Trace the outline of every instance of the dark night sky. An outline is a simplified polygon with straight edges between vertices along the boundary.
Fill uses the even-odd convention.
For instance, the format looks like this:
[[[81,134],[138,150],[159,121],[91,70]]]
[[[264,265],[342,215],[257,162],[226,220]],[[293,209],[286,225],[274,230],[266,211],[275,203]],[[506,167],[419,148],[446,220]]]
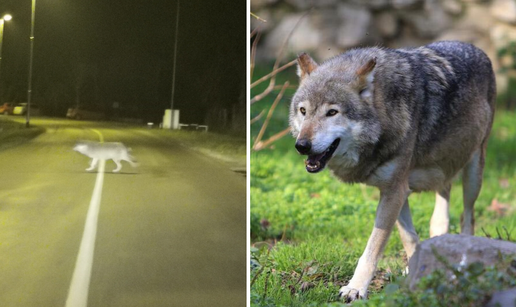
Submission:
[[[109,110],[116,100],[129,116],[137,114],[145,120],[160,120],[164,108],[170,107],[170,98],[177,1],[170,0],[128,0],[124,1],[88,0],[37,0],[35,29],[33,83],[33,102],[41,105],[50,113],[61,114],[70,106],[75,105],[78,96],[81,104],[91,107],[101,106]],[[246,2],[242,0],[237,1],[217,0],[206,1],[194,0],[182,0],[180,10],[176,80],[176,92],[174,108],[181,109],[181,123],[203,123],[208,110],[213,107],[229,109],[245,96],[246,43]],[[5,24],[0,80],[0,102],[17,101],[26,101],[29,51],[31,0],[0,0],[0,15],[10,13],[14,18]]]

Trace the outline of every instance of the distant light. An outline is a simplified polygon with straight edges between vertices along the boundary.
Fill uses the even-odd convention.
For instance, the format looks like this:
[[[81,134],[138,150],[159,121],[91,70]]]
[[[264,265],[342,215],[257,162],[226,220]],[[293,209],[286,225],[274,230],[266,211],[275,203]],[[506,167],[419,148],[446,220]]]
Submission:
[[[8,21],[12,19],[12,16],[8,14],[4,15],[2,19],[6,21]]]

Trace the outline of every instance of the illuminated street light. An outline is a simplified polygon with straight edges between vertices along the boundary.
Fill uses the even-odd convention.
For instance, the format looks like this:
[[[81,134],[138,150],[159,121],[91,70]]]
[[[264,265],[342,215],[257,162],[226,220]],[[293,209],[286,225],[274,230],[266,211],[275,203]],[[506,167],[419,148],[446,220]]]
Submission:
[[[8,21],[12,19],[12,16],[8,14],[5,14],[0,21],[0,69],[1,69],[2,51],[3,36],[4,26],[4,21]],[[1,82],[0,84],[1,86]]]

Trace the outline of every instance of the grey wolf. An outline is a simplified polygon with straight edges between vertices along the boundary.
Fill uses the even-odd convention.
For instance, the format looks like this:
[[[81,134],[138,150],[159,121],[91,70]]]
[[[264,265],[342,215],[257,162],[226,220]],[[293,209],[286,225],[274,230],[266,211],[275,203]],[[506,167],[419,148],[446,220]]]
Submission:
[[[134,167],[139,166],[135,159],[130,153],[130,148],[127,148],[124,144],[117,142],[109,142],[103,143],[95,142],[81,141],[76,144],[73,149],[78,152],[87,156],[92,159],[90,165],[90,167],[85,170],[90,171],[95,168],[99,160],[107,160],[112,159],[118,167],[112,171],[116,173],[120,171],[122,167],[121,161],[123,160],[128,162]]]
[[[491,62],[481,50],[469,44],[455,41],[444,41],[412,49],[365,48],[351,50],[328,60],[319,65],[307,54],[300,54],[297,59],[300,84],[292,100],[289,119],[292,132],[296,140],[295,147],[300,154],[308,156],[305,162],[307,172],[316,173],[327,167],[338,178],[347,183],[363,183],[380,188],[380,197],[374,227],[351,280],[338,293],[347,301],[367,297],[367,290],[394,225],[398,228],[407,257],[411,257],[419,240],[412,222],[407,196],[412,192],[436,191],[436,202],[430,225],[430,236],[436,236],[448,232],[449,216],[448,211],[452,179],[462,170],[464,207],[461,219],[461,233],[470,235],[474,233],[473,209],[481,187],[487,142],[493,121],[496,86]]]

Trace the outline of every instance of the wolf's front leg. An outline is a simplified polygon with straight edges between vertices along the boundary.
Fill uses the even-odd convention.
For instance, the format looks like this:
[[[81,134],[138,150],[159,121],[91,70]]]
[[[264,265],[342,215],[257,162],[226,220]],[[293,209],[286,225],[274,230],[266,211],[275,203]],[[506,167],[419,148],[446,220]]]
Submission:
[[[347,286],[342,287],[339,291],[339,296],[348,302],[361,298],[363,299],[367,298],[367,290],[375,272],[377,264],[388,240],[389,236],[402,208],[408,193],[408,185],[403,185],[403,188],[389,189],[391,191],[381,191],[380,203],[377,208],[375,223],[373,230],[364,252],[359,260],[353,276]]]
[[[90,167],[86,169],[86,171],[90,171],[94,169],[95,168],[98,161],[98,159],[96,158],[94,158],[91,160]]]

